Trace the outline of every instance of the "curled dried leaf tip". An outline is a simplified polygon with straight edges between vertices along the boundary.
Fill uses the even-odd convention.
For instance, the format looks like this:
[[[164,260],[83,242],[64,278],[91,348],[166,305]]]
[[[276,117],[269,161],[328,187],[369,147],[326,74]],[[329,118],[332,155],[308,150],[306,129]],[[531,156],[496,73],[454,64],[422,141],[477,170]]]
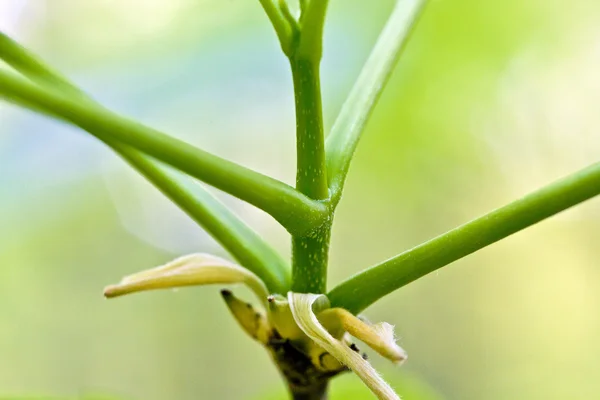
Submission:
[[[289,305],[294,318],[299,327],[314,343],[322,348],[341,363],[352,370],[380,400],[399,400],[400,398],[369,363],[357,351],[347,344],[344,338],[347,332],[368,344],[383,355],[395,361],[400,361],[406,358],[405,352],[394,343],[391,325],[387,324],[370,325],[362,321],[345,310],[335,309],[328,309],[329,303],[326,297],[322,295],[294,293],[290,292],[288,296]],[[331,332],[325,327],[320,318],[328,325]]]
[[[268,295],[267,287],[257,276],[248,270],[227,260],[208,254],[198,253],[180,257],[164,265],[130,275],[123,278],[118,284],[107,286],[104,291],[104,295],[108,298],[115,297],[142,291],[200,285],[219,284],[246,284],[264,303]]]

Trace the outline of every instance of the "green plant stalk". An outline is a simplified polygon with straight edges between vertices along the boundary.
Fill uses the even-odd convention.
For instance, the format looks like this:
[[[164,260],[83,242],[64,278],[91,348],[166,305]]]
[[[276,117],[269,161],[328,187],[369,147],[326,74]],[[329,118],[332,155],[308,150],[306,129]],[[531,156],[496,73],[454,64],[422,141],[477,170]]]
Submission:
[[[76,125],[93,134],[112,148],[231,251],[234,257],[265,280],[272,291],[286,291],[289,281],[283,261],[260,237],[199,185],[195,192],[175,173],[156,160],[161,161],[265,210],[286,227],[293,237],[293,291],[323,293],[326,289],[327,256],[334,208],[340,198],[351,159],[367,121],[426,0],[399,0],[376,46],[343,108],[325,147],[323,136],[321,97],[319,83],[319,66],[322,49],[322,38],[327,0],[300,0],[302,15],[298,25],[271,0],[260,0],[272,23],[292,66],[296,103],[298,167],[297,165],[297,189],[220,158],[106,110],[70,84],[39,64],[15,54],[12,62],[26,75],[32,75],[48,85],[46,90],[0,71],[0,95],[24,107]],[[600,162],[582,170],[356,275],[333,289],[328,295],[333,307],[342,307],[357,314],[383,296],[437,269],[592,197],[600,194]],[[326,382],[312,394],[291,393],[294,399],[325,399],[327,387]],[[0,34],[0,57],[9,42]],[[274,272],[269,266],[278,265]]]
[[[62,76],[59,72],[52,69],[30,51],[2,32],[0,32],[0,58],[10,66],[23,75],[38,83],[51,86],[66,92],[86,99],[88,96],[66,78]]]
[[[322,204],[312,200],[286,184],[216,156],[136,122],[111,112],[100,106],[89,102],[82,102],[76,97],[63,95],[59,92],[32,84],[5,71],[0,71],[0,96],[19,105],[37,112],[42,111],[54,117],[78,126],[99,138],[117,141],[141,151],[219,189],[248,202],[267,212],[292,233],[304,233],[321,225],[322,221],[327,215],[326,207]]]
[[[262,7],[271,22],[279,40],[282,49],[285,54],[289,55],[291,51],[293,38],[293,30],[282,12],[273,0],[259,0]]]
[[[329,198],[326,169],[321,96],[319,70],[318,64],[302,59],[292,59],[291,64],[294,86],[296,114],[297,166],[296,189],[311,199],[324,200]]]
[[[290,59],[294,88],[296,116],[297,164],[296,189],[310,198],[316,200],[327,200],[329,196],[326,168],[319,66],[320,58],[306,57],[297,51]],[[322,225],[306,234],[292,236],[292,290],[296,292],[309,293],[324,293],[326,289],[328,255],[331,221],[325,221]],[[308,32],[301,31],[298,45],[300,49]],[[314,43],[314,36],[309,36]]]
[[[357,274],[336,287],[327,295],[334,307],[342,307],[357,314],[382,297],[427,274],[562,211],[600,194],[600,162],[553,183],[505,206],[500,208],[375,266]]]
[[[328,179],[333,204],[339,202],[345,181],[353,155],[370,116],[381,94],[387,83],[415,25],[425,6],[427,0],[399,0],[390,16],[348,97],[344,103],[328,137],[326,143],[326,152]]]
[[[310,1],[302,6],[302,11],[300,19],[300,24],[301,36],[294,53],[294,58],[309,60],[316,65],[320,63],[322,56],[322,48],[325,18],[329,0],[320,0],[316,1]]]
[[[301,13],[304,13],[306,10],[308,3],[311,0],[298,0],[299,4]]]
[[[167,197],[176,204],[216,240],[243,266],[253,272],[263,280],[272,293],[284,293],[288,290],[290,283],[289,271],[284,261],[262,238],[235,215],[223,204],[197,183],[193,182],[188,182],[182,177],[178,177],[175,172],[169,172],[165,167],[161,167],[133,149],[115,143],[105,142],[109,146]]]
[[[297,237],[292,237],[292,291],[299,293],[326,293],[328,254],[331,230],[331,223],[327,222],[309,236]]]
[[[168,171],[164,166],[133,149],[114,142],[104,141],[133,167],[210,234],[216,240],[239,262],[261,278],[272,292],[285,293],[290,285],[290,275],[288,266],[274,249],[256,233],[206,190],[201,185],[195,184],[176,173]],[[28,78],[43,85],[48,85],[79,97],[84,101],[94,102],[90,97],[58,72],[54,71],[24,47],[0,32],[0,58]]]

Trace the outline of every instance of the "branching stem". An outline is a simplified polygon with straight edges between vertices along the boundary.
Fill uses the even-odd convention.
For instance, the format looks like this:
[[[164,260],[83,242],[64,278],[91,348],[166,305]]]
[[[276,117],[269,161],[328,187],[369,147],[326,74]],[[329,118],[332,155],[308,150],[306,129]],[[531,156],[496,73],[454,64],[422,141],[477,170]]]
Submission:
[[[271,22],[279,40],[282,50],[286,55],[290,53],[293,43],[294,31],[295,27],[291,25],[289,20],[284,13],[284,10],[280,10],[279,4],[276,4],[274,0],[259,0],[267,16]]]
[[[259,276],[265,283],[271,292],[284,293],[290,285],[290,279],[288,267],[281,257],[255,232],[198,183],[190,181],[174,171],[172,172],[133,149],[111,142],[105,142],[109,146],[167,197],[176,204],[226,249],[239,263]]]
[[[333,289],[328,295],[333,307],[342,307],[354,313],[358,313],[382,297],[425,275],[506,237],[571,207],[600,194],[600,162],[557,181],[524,197],[433,239],[352,277]]]
[[[328,178],[332,199],[334,206],[340,200],[351,161],[362,134],[370,117],[385,86],[390,77],[414,26],[426,3],[426,0],[398,0],[394,9],[380,35],[360,74],[334,123],[332,130],[327,139],[326,146],[326,151]]]
[[[268,288],[273,292],[285,293],[290,285],[290,276],[288,266],[274,249],[255,232],[199,184],[191,182],[189,178],[183,177],[134,149],[110,140],[103,141],[201,226],[231,254],[236,260],[263,279]],[[76,97],[85,102],[95,102],[89,96],[66,78],[49,67],[28,50],[4,34],[0,33],[0,59],[33,81],[56,89]]]
[[[4,71],[0,71],[0,96],[21,106],[37,112],[43,112],[54,117],[81,127],[99,138],[122,143],[145,153],[213,186],[248,202],[270,214],[292,233],[303,233],[319,226],[326,216],[326,206],[309,198],[288,185],[197,148],[161,132],[116,114],[94,103],[80,101],[77,97],[64,95],[57,91],[35,85]]]

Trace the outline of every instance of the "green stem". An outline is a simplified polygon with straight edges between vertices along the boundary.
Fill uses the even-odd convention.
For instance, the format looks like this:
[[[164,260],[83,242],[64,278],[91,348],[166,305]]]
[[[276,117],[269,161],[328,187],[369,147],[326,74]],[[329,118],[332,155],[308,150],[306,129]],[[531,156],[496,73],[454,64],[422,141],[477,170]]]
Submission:
[[[306,10],[309,0],[299,0],[300,9],[301,13],[304,13]]]
[[[323,200],[328,198],[327,177],[325,163],[325,155],[319,70],[318,64],[302,59],[298,60],[292,59],[291,64],[294,86],[296,114],[297,166],[296,189],[312,199]]]
[[[259,0],[264,10],[272,24],[277,35],[283,52],[287,55],[290,53],[292,47],[293,35],[293,28],[284,14],[275,3],[273,0]]]
[[[51,86],[76,96],[80,96],[87,99],[87,95],[58,72],[49,67],[40,59],[30,51],[2,32],[0,32],[0,58],[17,71],[23,75],[38,83]]]
[[[81,127],[99,138],[120,142],[135,148],[192,176],[260,208],[271,215],[292,233],[302,234],[319,226],[327,215],[326,208],[323,204],[312,200],[286,184],[204,151],[163,133],[116,114],[96,104],[82,101],[49,89],[39,87],[4,71],[0,71],[0,96],[24,107],[37,112],[42,111],[50,115]]]
[[[176,204],[213,237],[217,241],[243,266],[253,272],[263,280],[271,292],[278,293],[285,293],[289,287],[290,278],[288,268],[283,260],[262,238],[235,215],[225,206],[200,185],[194,182],[187,182],[183,177],[160,166],[133,149],[113,142],[105,142],[109,146],[167,197]]]
[[[329,0],[320,0],[316,1],[310,1],[301,8],[302,13],[300,19],[300,23],[301,37],[294,52],[294,56],[298,59],[303,59],[310,60],[317,65],[320,61],[322,56],[322,48],[325,18]]]
[[[562,211],[600,194],[600,162],[562,179],[509,204],[416,247],[380,264],[355,275],[332,290],[328,295],[333,307],[342,307],[354,313],[358,313],[385,295],[433,271]]]
[[[309,236],[297,237],[292,237],[292,291],[300,293],[326,293],[328,254],[330,239],[331,227],[331,223],[327,222]]]
[[[322,107],[319,74],[319,63],[302,58],[290,58],[294,85],[296,114],[297,162],[296,189],[310,198],[318,200],[326,200],[329,196],[327,182],[322,114]],[[292,259],[293,263],[292,282],[292,290],[297,292],[314,293],[323,293],[326,289],[326,281],[330,228],[330,222],[326,222],[321,226],[305,235],[292,235]]]
[[[334,123],[332,130],[327,139],[326,148],[328,179],[333,203],[336,204],[340,199],[351,161],[367,122],[386,84],[390,77],[414,26],[424,7],[426,0],[398,0],[396,6],[391,14],[359,76]]]
[[[169,171],[154,160],[131,148],[109,141],[104,142],[119,154],[134,168],[199,224],[233,256],[239,263],[255,273],[261,278],[272,292],[285,293],[289,288],[290,275],[288,266],[274,250],[256,233],[200,185],[193,185],[189,179]],[[38,83],[56,88],[63,92],[76,96],[87,102],[94,102],[90,97],[58,72],[54,71],[27,49],[0,32],[0,58],[25,76]]]

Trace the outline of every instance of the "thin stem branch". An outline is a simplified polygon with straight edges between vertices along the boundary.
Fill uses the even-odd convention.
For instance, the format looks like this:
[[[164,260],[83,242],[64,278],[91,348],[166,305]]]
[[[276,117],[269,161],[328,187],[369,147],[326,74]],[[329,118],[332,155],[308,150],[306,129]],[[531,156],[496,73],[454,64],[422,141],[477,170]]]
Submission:
[[[46,114],[78,126],[101,139],[106,139],[119,142],[137,149],[194,177],[260,208],[271,215],[291,232],[302,233],[320,225],[327,214],[324,205],[310,199],[293,188],[281,182],[204,151],[156,130],[114,113],[94,103],[86,102],[47,88],[42,88],[4,71],[0,71],[0,96],[23,107]]]
[[[167,197],[176,204],[216,240],[243,266],[253,272],[263,280],[271,292],[278,293],[284,293],[289,288],[290,280],[289,271],[285,262],[262,238],[198,183],[192,182],[179,174],[170,171],[131,148],[112,142],[105,142],[109,146]]]
[[[413,28],[424,7],[426,0],[398,0],[397,3],[349,95],[342,108],[327,139],[326,146],[326,154],[329,186],[334,204],[339,201],[352,158],[367,122],[399,58]]]
[[[200,185],[194,183],[179,174],[170,171],[156,161],[129,147],[105,140],[106,144],[122,157],[135,169],[201,226],[216,240],[242,265],[258,275],[272,292],[286,293],[290,284],[289,268],[273,248],[225,206]],[[25,76],[40,84],[51,86],[90,102],[94,101],[74,84],[57,72],[53,70],[31,52],[7,36],[0,32],[0,58]]]
[[[355,275],[332,290],[328,295],[333,307],[342,307],[354,313],[358,313],[382,297],[419,278],[476,251],[573,206],[600,194],[600,162],[557,181],[524,197],[403,253]]]
[[[284,14],[277,4],[272,0],[259,0],[262,7],[270,20],[277,35],[282,49],[285,54],[289,56],[293,44],[294,28],[290,23],[289,19]]]
[[[58,72],[51,68],[30,51],[2,32],[0,32],[0,59],[20,73],[34,81],[44,85],[49,85],[66,92],[84,98],[88,97],[85,93]]]

